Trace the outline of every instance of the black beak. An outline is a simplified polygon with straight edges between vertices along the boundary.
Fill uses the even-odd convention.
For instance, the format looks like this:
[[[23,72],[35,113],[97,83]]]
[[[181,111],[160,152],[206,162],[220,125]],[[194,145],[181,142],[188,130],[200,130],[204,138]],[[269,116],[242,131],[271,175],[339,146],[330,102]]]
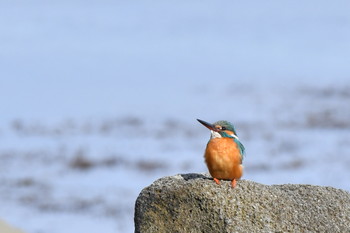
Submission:
[[[218,131],[215,127],[214,125],[202,120],[198,119],[196,120],[198,121],[210,130],[217,131]]]

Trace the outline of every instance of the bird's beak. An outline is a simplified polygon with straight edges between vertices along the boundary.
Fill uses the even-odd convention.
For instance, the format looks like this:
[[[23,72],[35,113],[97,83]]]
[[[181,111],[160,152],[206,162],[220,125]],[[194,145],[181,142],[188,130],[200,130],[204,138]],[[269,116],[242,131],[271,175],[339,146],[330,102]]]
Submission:
[[[202,120],[198,119],[196,120],[198,121],[210,130],[217,131],[218,131],[215,127],[214,125]]]

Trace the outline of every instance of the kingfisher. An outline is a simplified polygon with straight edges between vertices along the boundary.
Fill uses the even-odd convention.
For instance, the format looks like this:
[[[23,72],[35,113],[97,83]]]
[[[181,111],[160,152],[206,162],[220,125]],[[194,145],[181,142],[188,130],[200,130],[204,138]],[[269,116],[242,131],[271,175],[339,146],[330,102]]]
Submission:
[[[242,163],[245,152],[245,148],[238,138],[236,131],[232,123],[222,120],[211,124],[203,120],[197,119],[198,121],[210,130],[211,134],[210,140],[207,144],[204,156],[209,172],[217,184],[220,184],[220,180],[231,180],[231,184],[233,188],[236,186],[237,180],[241,178],[243,173],[243,167]]]

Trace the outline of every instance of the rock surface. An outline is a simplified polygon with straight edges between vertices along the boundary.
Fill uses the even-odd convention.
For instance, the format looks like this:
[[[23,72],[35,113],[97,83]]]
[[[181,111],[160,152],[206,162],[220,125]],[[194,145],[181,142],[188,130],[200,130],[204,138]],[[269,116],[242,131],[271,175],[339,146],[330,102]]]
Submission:
[[[230,181],[222,181],[221,185],[217,185],[207,174],[183,174],[174,176],[161,178],[142,190],[136,202],[135,209],[135,232],[207,232],[330,232],[350,232],[350,193],[342,190],[329,187],[293,184],[277,185],[265,185],[246,180],[238,180],[236,188],[230,188]]]

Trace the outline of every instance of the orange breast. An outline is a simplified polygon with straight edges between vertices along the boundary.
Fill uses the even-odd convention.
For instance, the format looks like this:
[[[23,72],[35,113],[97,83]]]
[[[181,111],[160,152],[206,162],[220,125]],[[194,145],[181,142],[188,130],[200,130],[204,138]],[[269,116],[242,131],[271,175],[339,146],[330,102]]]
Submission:
[[[239,179],[242,175],[243,171],[243,167],[241,164],[241,157],[240,152],[236,144],[232,138],[214,138],[209,141],[205,153],[205,161],[208,167],[210,173],[213,178],[222,179]]]

